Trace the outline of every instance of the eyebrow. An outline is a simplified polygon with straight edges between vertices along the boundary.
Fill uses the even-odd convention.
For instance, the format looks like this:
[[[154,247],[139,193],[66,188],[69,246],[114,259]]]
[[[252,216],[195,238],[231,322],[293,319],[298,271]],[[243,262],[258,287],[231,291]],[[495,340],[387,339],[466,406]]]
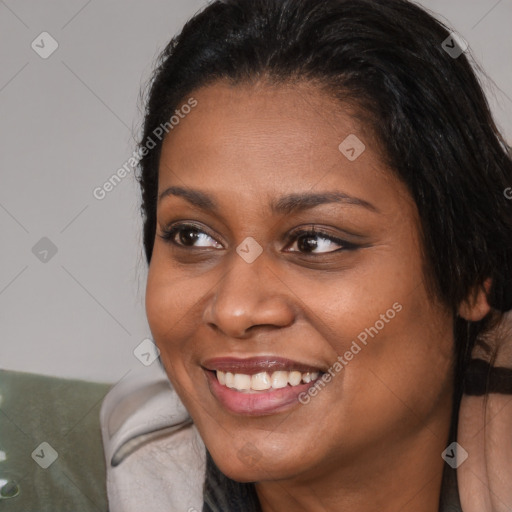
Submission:
[[[273,214],[288,214],[313,208],[323,204],[336,203],[349,204],[363,207],[367,209],[376,212],[380,211],[374,205],[362,199],[339,192],[306,193],[294,193],[283,196],[276,200],[271,202],[270,207]],[[176,186],[171,186],[163,191],[159,196],[158,203],[164,198],[170,196],[175,196],[183,198],[196,207],[218,213],[220,207],[213,197],[206,193],[195,189]]]

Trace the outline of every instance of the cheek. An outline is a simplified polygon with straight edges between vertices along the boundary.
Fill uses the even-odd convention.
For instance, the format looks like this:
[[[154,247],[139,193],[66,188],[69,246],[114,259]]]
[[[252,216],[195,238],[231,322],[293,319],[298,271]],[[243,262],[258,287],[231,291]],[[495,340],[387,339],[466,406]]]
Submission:
[[[172,384],[176,389],[180,389],[183,383],[189,380],[185,367],[188,347],[186,340],[190,338],[189,334],[194,323],[194,319],[189,311],[194,299],[191,295],[190,284],[187,288],[185,279],[176,278],[176,273],[167,266],[160,265],[157,257],[152,258],[148,275],[145,302],[147,319],[154,341],[158,347],[163,365]]]
[[[154,335],[161,334],[162,330],[166,328],[170,328],[174,322],[181,301],[177,290],[169,278],[166,278],[165,274],[159,270],[157,265],[152,262],[150,268],[147,282],[145,304],[147,318],[152,331]]]
[[[145,301],[146,316],[154,338],[158,345],[166,342],[165,347],[159,346],[160,350],[169,348],[168,343],[175,339],[177,343],[184,337],[186,330],[193,324],[194,304],[201,300],[201,295],[204,291],[203,287],[197,285],[191,286],[191,281],[185,273],[181,272],[174,266],[162,254],[156,243],[148,274]]]
[[[334,378],[331,399],[336,405],[330,409],[330,425],[335,429],[341,429],[340,425],[358,424],[356,437],[361,437],[361,441],[379,437],[385,432],[391,436],[405,433],[420,421],[427,421],[441,405],[445,406],[451,395],[453,375],[452,370],[454,355],[452,314],[443,306],[433,303],[423,284],[423,271],[419,263],[421,257],[413,258],[415,247],[409,247],[409,258],[405,253],[398,258],[386,249],[380,250],[377,258],[374,254],[366,266],[362,260],[357,272],[336,282],[322,283],[304,283],[304,289],[296,292],[319,298],[315,306],[316,315],[311,315],[310,321],[331,346],[333,354],[340,354],[344,362],[332,369],[339,377]],[[371,415],[376,421],[367,421]]]
[[[355,415],[367,416],[370,412],[378,421],[364,423],[367,436],[372,437],[370,430],[379,430],[386,431],[389,436],[405,435],[422,423],[437,424],[437,414],[450,402],[452,389],[453,339],[451,317],[441,310],[434,312],[423,293],[399,297],[402,310],[380,330],[374,320],[367,332],[366,345],[359,343],[361,350],[345,368],[343,387],[344,394],[350,403],[344,403]],[[431,426],[432,432],[438,427]]]
[[[200,298],[195,296],[188,280],[184,278],[159,255],[158,251],[154,251],[148,274],[145,301],[146,314],[153,338],[160,351],[161,360],[171,383],[181,397],[188,396],[193,388],[187,367],[192,347],[186,344],[197,321],[193,315],[193,306]]]
[[[172,329],[178,309],[178,303],[175,292],[159,270],[157,265],[152,262],[149,271],[147,283],[145,303],[146,313],[148,321],[153,337],[161,350],[160,344],[162,339],[166,332]]]

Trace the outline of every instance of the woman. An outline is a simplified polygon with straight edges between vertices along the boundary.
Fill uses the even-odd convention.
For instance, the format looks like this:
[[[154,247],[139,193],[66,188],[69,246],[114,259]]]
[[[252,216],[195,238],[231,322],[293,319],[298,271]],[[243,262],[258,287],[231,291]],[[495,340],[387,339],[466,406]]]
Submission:
[[[214,2],[188,22],[163,52],[151,83],[141,144],[140,176],[145,252],[149,266],[146,299],[147,316],[166,374],[194,422],[208,452],[203,511],[367,511],[508,510],[512,505],[502,467],[488,473],[500,486],[475,478],[486,464],[480,425],[481,402],[487,378],[489,398],[510,390],[506,376],[486,365],[510,366],[510,360],[499,356],[497,334],[512,306],[512,208],[504,192],[512,183],[512,165],[507,145],[496,128],[462,40],[416,5],[404,0],[228,0]],[[463,405],[464,425],[457,422],[465,388]]]

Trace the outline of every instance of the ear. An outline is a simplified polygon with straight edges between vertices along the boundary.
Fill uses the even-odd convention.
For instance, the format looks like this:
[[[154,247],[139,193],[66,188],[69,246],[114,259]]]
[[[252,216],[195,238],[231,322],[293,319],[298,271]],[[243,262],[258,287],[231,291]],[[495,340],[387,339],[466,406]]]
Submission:
[[[476,322],[481,320],[490,312],[491,308],[488,302],[487,297],[490,291],[492,281],[490,277],[484,281],[483,285],[477,288],[473,289],[466,299],[460,304],[458,311],[459,316],[468,321]]]

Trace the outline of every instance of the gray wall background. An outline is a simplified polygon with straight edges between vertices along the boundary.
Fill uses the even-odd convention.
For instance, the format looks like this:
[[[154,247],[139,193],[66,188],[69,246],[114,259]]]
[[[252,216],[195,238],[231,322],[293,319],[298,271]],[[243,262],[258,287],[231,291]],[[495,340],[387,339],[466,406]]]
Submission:
[[[100,201],[92,194],[130,158],[141,122],[139,92],[148,77],[157,54],[189,17],[206,4],[206,0],[153,0],[142,2],[111,0],[0,0],[0,341],[0,368],[115,383],[130,370],[144,368],[133,352],[151,334],[144,313],[145,265],[142,248],[138,190],[132,172]],[[512,0],[424,0],[421,4],[436,13],[467,40],[474,55],[489,76],[484,84],[497,120],[508,140],[512,141]],[[59,47],[45,59],[54,46],[56,41]]]

